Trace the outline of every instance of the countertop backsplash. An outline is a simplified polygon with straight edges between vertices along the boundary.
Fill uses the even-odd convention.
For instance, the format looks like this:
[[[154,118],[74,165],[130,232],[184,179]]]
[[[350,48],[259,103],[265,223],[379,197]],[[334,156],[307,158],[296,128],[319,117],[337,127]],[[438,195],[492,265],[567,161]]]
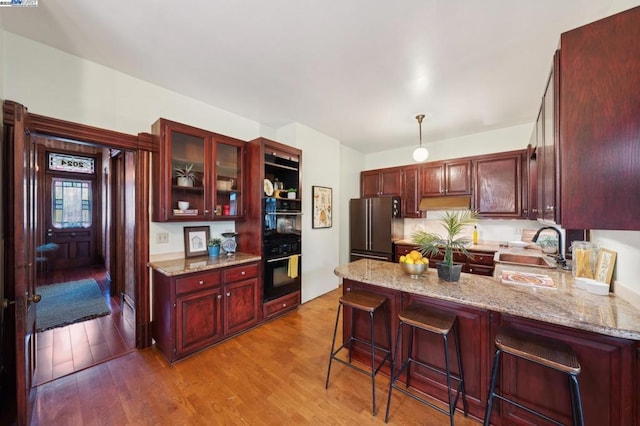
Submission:
[[[480,241],[510,241],[521,240],[522,234],[524,229],[537,229],[544,226],[536,221],[526,220],[479,219],[476,225],[478,230]],[[437,233],[442,235],[444,232],[440,219],[442,212],[429,212],[427,219],[404,219],[404,239],[411,239],[415,232],[422,231]],[[462,236],[472,239],[473,226],[468,226],[462,234]]]

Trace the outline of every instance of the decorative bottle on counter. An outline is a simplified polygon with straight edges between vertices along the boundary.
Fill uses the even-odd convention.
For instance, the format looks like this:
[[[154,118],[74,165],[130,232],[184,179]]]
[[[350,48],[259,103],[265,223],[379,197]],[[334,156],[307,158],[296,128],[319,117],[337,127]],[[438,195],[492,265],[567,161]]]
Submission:
[[[476,245],[478,244],[478,233],[477,226],[474,226],[473,237],[473,244]]]

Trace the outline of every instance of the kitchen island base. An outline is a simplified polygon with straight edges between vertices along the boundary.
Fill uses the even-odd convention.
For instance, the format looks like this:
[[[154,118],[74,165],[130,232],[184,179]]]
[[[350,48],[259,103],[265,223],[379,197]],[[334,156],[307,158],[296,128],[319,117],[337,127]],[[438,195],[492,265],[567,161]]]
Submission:
[[[639,385],[637,378],[636,341],[576,329],[529,319],[467,305],[344,278],[342,291],[361,290],[386,296],[390,315],[389,324],[392,330],[397,330],[399,312],[411,303],[420,303],[457,316],[460,347],[465,377],[465,386],[470,415],[478,419],[484,417],[493,358],[495,337],[499,326],[504,325],[564,342],[572,347],[581,363],[580,388],[584,409],[585,425],[639,425],[636,396]],[[535,410],[569,425],[572,418],[570,397],[565,374],[521,360],[505,357],[499,379],[500,391],[511,398],[524,401]],[[411,370],[411,384],[420,391],[446,404],[448,400],[446,379],[424,367]],[[413,344],[420,361],[435,368],[445,369],[441,338],[437,336],[417,330]],[[535,424],[538,418],[516,407],[496,402],[492,418],[493,424]],[[368,318],[346,309],[343,323],[343,332],[346,339],[353,321],[356,335],[365,341],[370,340]],[[376,318],[374,334],[376,341],[383,342],[385,328],[381,318]],[[357,344],[353,349],[354,358],[367,363],[366,353]],[[403,338],[400,344],[405,358],[408,350],[408,339]],[[397,337],[392,334],[392,347]],[[388,367],[383,373],[389,376]],[[455,350],[451,341],[450,351]],[[463,411],[460,402],[457,409]]]

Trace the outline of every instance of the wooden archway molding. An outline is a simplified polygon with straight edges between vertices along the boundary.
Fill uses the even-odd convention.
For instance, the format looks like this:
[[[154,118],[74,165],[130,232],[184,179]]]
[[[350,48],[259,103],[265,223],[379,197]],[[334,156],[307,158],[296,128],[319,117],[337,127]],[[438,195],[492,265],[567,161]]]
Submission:
[[[140,133],[136,135],[132,135],[85,125],[40,115],[28,113],[25,121],[30,132],[75,141],[81,141],[96,144],[109,148],[120,149],[134,152],[135,158],[135,175],[136,187],[135,208],[136,223],[134,235],[136,245],[134,264],[135,273],[136,325],[136,348],[142,348],[151,345],[150,326],[149,274],[147,265],[149,261],[149,206],[150,170],[151,154],[158,151],[158,144],[150,133]],[[6,100],[3,104],[3,122],[5,127],[12,127],[16,110],[27,109],[17,102]]]

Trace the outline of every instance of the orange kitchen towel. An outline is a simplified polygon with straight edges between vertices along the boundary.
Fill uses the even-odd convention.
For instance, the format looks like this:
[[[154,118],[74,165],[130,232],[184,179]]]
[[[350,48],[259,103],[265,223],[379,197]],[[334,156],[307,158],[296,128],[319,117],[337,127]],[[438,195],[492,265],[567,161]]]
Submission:
[[[298,259],[299,255],[292,255],[289,257],[288,266],[288,277],[293,279],[298,277]]]

